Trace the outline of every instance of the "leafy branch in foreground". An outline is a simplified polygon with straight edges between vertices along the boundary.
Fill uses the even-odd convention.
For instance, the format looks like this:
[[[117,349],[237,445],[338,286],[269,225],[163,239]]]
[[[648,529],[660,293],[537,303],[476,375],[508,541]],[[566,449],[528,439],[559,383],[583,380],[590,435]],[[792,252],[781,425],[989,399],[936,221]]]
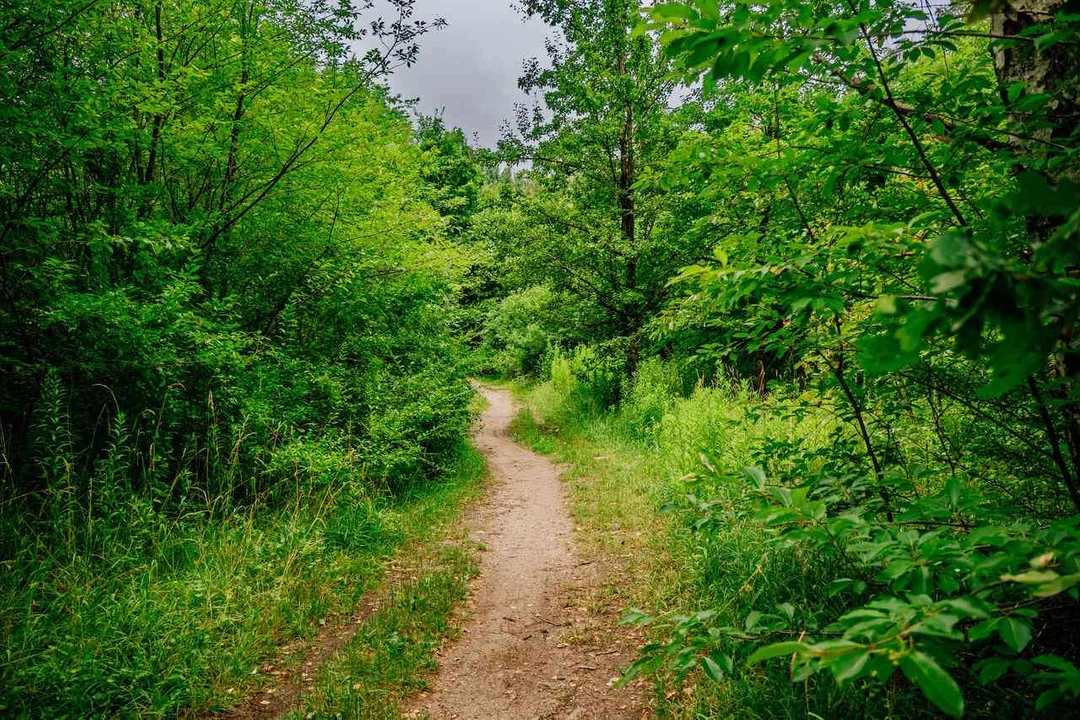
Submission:
[[[669,619],[670,642],[650,645],[629,673],[670,665],[680,677],[699,667],[710,677],[731,673],[740,654],[752,665],[784,656],[793,681],[828,671],[842,687],[863,681],[886,683],[898,669],[939,711],[960,716],[974,687],[1007,680],[1036,691],[1035,710],[1080,697],[1079,649],[1058,631],[1076,617],[1080,569],[1080,363],[1076,345],[1080,219],[1080,138],[1077,96],[1080,20],[1064,2],[977,3],[966,17],[889,0],[763,4],[701,0],[652,6],[639,34],[655,32],[687,79],[703,79],[702,98],[717,128],[673,155],[667,182],[734,216],[741,231],[721,232],[712,257],[684,270],[675,283],[686,288],[654,329],[657,340],[689,343],[702,362],[744,363],[751,356],[758,390],[765,397],[768,372],[815,391],[843,423],[829,448],[784,447],[780,457],[761,447],[749,494],[733,491],[732,468],[706,469],[689,503],[699,533],[739,520],[765,532],[775,557],[818,567],[831,589],[801,606],[753,607],[754,577],[738,606],[752,608],[741,627],[716,623],[716,610]],[[914,451],[912,425],[928,419],[937,449]],[[970,435],[942,420],[943,400],[968,412]],[[791,402],[792,414],[811,412],[804,400]],[[989,48],[993,65],[972,54]]]

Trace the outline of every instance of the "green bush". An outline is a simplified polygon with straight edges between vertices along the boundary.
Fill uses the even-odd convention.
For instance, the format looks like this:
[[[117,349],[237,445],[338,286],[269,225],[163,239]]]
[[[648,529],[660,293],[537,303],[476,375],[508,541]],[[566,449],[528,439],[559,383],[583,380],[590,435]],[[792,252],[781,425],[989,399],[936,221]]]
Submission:
[[[1042,523],[1017,519],[996,498],[961,478],[916,488],[896,475],[888,481],[889,496],[852,460],[858,458],[856,429],[838,422],[822,399],[809,392],[797,398],[699,387],[688,399],[673,401],[648,442],[668,477],[684,479],[665,494],[687,513],[702,610],[695,614],[632,614],[629,621],[654,625],[666,640],[647,647],[629,675],[666,668],[679,680],[700,669],[720,682],[734,704],[752,695],[757,710],[785,713],[802,701],[787,694],[760,695],[757,665],[782,656],[784,673],[767,673],[777,683],[789,668],[813,696],[836,707],[876,708],[870,715],[887,712],[875,687],[899,671],[927,698],[906,694],[889,701],[909,714],[925,713],[926,701],[949,714],[961,715],[966,696],[1008,713],[1021,713],[1059,701],[1076,702],[1080,678],[1071,664],[1075,643],[1047,631],[1047,624],[1071,615],[1080,581],[1080,526],[1076,517]],[[915,448],[925,446],[927,430],[912,427],[896,434],[898,441]],[[985,688],[999,685],[1027,689],[1029,699]],[[636,439],[634,416],[618,420]]]
[[[527,288],[502,299],[489,312],[485,325],[485,341],[492,354],[494,367],[505,377],[516,377],[538,373],[546,350],[555,337],[555,319],[557,315],[557,298],[548,286],[540,285]]]
[[[633,379],[627,383],[629,387],[622,392],[622,401],[619,407],[619,420],[634,436],[646,439],[654,437],[663,417],[681,397],[682,383],[676,364],[656,358],[649,358],[640,364]]]
[[[459,448],[473,416],[470,406],[473,391],[465,380],[429,365],[425,373],[399,378],[386,377],[374,385],[369,402],[366,437],[361,442],[367,476],[393,490],[399,490],[431,477]]]

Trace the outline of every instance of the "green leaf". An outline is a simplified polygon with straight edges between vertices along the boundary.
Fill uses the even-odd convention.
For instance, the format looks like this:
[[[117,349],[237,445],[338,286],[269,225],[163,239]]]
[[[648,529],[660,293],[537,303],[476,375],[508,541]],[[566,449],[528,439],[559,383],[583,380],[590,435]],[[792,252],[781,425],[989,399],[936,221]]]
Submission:
[[[982,603],[971,597],[958,597],[947,600],[941,603],[958,611],[968,618],[975,619],[982,619],[988,616],[986,608],[984,608]]]
[[[858,361],[861,367],[871,374],[882,374],[896,371],[917,362],[919,358],[918,352],[902,350],[900,340],[894,335],[868,335],[859,339],[857,344],[859,349]]]
[[[842,685],[849,681],[854,679],[861,675],[871,657],[868,651],[861,649],[856,651],[839,655],[828,665],[838,684]]]
[[[1013,582],[1025,584],[1040,584],[1049,582],[1059,578],[1058,573],[1047,570],[1031,570],[1017,574],[1006,574],[1001,576],[1002,582]]]
[[[943,294],[967,284],[967,274],[966,270],[954,270],[938,274],[930,280],[931,291],[935,294]]]
[[[1038,597],[1049,597],[1073,588],[1080,584],[1080,574],[1072,574],[1056,578],[1040,586],[1034,594]]]
[[[649,14],[658,21],[663,22],[692,19],[696,14],[693,9],[682,3],[664,3],[649,9]]]
[[[1019,653],[1028,645],[1032,638],[1032,631],[1030,623],[1015,617],[1004,618],[997,628],[1002,639],[1010,648]]]
[[[977,642],[990,637],[1000,622],[1000,617],[995,619],[983,621],[972,626],[968,631],[969,640]]]
[[[886,315],[895,315],[898,311],[897,297],[893,295],[883,295],[878,298],[875,309],[879,314]]]
[[[1060,656],[1052,654],[1044,654],[1036,657],[1032,660],[1035,664],[1061,671],[1067,673],[1074,673],[1078,672],[1077,667]]]
[[[811,647],[807,643],[792,641],[776,643],[759,648],[748,658],[747,664],[752,665],[773,658],[792,654],[799,655],[805,654],[811,651]]]
[[[1062,697],[1064,693],[1060,688],[1052,688],[1040,694],[1035,704],[1035,709],[1038,711],[1042,711]]]
[[[981,663],[978,678],[980,683],[985,686],[992,683],[1004,675],[1009,669],[1011,662],[1003,658],[992,658]]]
[[[705,673],[713,680],[718,683],[722,681],[725,674],[719,664],[710,657],[707,656],[702,658],[702,663]]]
[[[647,613],[640,609],[632,609],[621,619],[620,624],[625,625],[632,625],[645,626],[655,621],[655,617]]]
[[[767,479],[763,469],[756,467],[748,467],[743,469],[743,472],[747,479],[752,483],[754,487],[760,490],[765,490]]]
[[[947,714],[957,717],[962,716],[964,711],[964,700],[959,687],[953,678],[930,656],[922,651],[917,650],[901,658],[900,665],[906,677],[914,683],[933,704]]]

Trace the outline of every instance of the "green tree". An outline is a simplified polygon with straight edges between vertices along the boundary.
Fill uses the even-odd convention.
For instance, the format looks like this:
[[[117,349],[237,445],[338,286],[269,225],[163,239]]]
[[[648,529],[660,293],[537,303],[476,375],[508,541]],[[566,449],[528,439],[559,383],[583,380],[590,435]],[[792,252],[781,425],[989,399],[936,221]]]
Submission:
[[[543,102],[543,108],[519,108],[517,134],[503,141],[503,152],[514,161],[531,163],[533,188],[520,203],[544,239],[520,243],[516,253],[529,257],[539,280],[565,290],[601,311],[600,321],[589,330],[594,339],[624,339],[628,368],[637,365],[642,327],[664,302],[667,278],[695,254],[670,227],[671,219],[664,209],[664,195],[651,181],[677,139],[680,126],[669,107],[674,86],[667,76],[668,68],[651,36],[632,33],[638,21],[639,2],[525,2],[524,13],[541,18],[558,29],[561,39],[549,41],[549,68],[533,59],[518,84]]]
[[[1075,381],[1070,361],[1078,303],[1070,276],[1080,211],[1075,174],[1080,144],[1076,130],[1077,24],[1065,3],[974,3],[963,18],[951,7],[926,8],[891,0],[836,3],[721,3],[703,1],[659,4],[649,12],[669,54],[690,80],[701,79],[707,100],[706,132],[688,140],[671,167],[672,180],[734,219],[709,261],[681,273],[686,293],[667,313],[685,346],[726,361],[762,351],[792,360],[773,377],[817,388],[846,426],[836,430],[834,447],[814,454],[787,447],[781,457],[764,451],[745,498],[777,547],[810,553],[825,567],[838,567],[835,593],[846,601],[839,611],[822,597],[802,623],[758,608],[740,629],[678,620],[671,644],[652,650],[642,667],[668,656],[682,673],[706,655],[720,673],[731,657],[712,654],[708,637],[772,641],[748,659],[752,664],[784,655],[797,680],[828,671],[843,687],[868,678],[887,679],[898,668],[940,711],[960,716],[967,695],[1012,673],[1038,689],[1037,708],[1078,695],[1075,646],[1050,642],[1059,603],[1076,603],[1077,470],[1072,460]],[[918,424],[931,429],[938,445],[934,462],[917,461],[897,435]],[[702,523],[724,521],[699,502]],[[978,677],[965,672],[959,658],[974,658]],[[802,640],[775,643],[791,633]]]
[[[455,236],[459,235],[467,228],[472,215],[476,211],[483,182],[482,160],[479,152],[470,147],[461,128],[446,129],[440,116],[419,117],[418,138],[421,149],[425,151],[423,175],[429,189],[427,199],[448,221],[450,232]]]

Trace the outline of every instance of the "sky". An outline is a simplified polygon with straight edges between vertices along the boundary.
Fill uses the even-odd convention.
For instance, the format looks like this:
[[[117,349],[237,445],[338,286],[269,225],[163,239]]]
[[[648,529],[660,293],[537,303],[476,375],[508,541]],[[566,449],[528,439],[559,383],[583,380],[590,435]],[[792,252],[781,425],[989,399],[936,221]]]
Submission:
[[[523,21],[520,14],[511,7],[511,0],[417,0],[417,17],[426,19],[440,16],[448,20],[449,26],[422,36],[419,62],[411,68],[399,68],[390,81],[391,89],[407,98],[419,98],[418,110],[430,114],[441,110],[447,127],[462,127],[470,140],[476,132],[480,145],[492,146],[497,142],[503,122],[513,119],[513,104],[526,101],[526,96],[516,87],[523,60],[531,57],[546,58],[544,39],[552,30],[538,20]]]

